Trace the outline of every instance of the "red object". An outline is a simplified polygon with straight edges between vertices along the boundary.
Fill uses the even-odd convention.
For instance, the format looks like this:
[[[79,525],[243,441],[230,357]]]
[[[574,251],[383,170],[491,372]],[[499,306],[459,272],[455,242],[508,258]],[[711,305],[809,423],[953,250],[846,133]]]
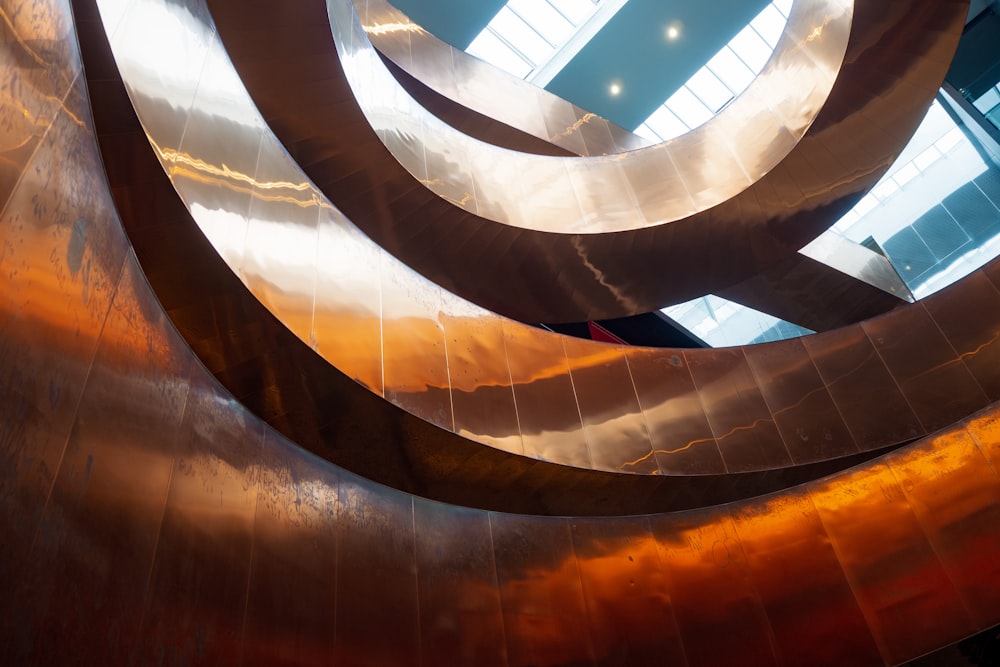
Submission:
[[[597,323],[590,321],[588,323],[588,327],[591,338],[596,341],[615,343],[626,345],[629,344]]]

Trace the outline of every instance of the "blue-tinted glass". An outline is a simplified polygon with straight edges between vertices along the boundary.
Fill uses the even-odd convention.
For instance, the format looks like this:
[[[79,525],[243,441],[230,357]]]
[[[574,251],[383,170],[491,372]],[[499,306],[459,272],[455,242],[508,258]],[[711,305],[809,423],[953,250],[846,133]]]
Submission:
[[[508,7],[505,6],[490,23],[490,27],[505,41],[509,43],[535,65],[545,62],[554,50],[538,33]]]
[[[547,2],[539,0],[510,0],[507,5],[553,46],[557,47],[564,43],[574,33],[574,27],[563,15],[558,12]]]
[[[647,120],[645,124],[648,127],[663,141],[676,137],[684,133],[690,128],[675,116],[668,108],[660,106]]]
[[[594,6],[600,3],[592,0],[549,0],[554,7],[575,25],[578,26],[585,21],[594,11]],[[533,2],[539,1],[537,0],[530,0]]]
[[[992,110],[998,105],[1000,105],[1000,91],[994,86],[978,99],[976,100],[974,104],[981,113],[986,114]]]
[[[732,49],[755,73],[759,73],[770,57],[773,50],[754,29],[749,26],[736,35],[730,43]]]
[[[1000,172],[997,168],[992,168],[975,177],[974,182],[980,190],[992,203],[996,207],[1000,210]]]
[[[751,25],[772,49],[777,45],[786,24],[786,18],[772,5],[768,5],[751,23]]]
[[[905,227],[883,243],[882,245],[897,271],[906,282],[912,286],[912,281],[936,264],[936,259],[922,239],[912,227]]]
[[[937,259],[943,260],[970,242],[970,236],[958,225],[955,220],[943,206],[935,206],[912,224],[914,228]]]
[[[755,75],[743,61],[727,45],[709,61],[708,66],[730,90],[737,94],[746,89],[752,81]]]
[[[468,53],[505,71],[520,78],[527,76],[533,70],[532,65],[501,40],[490,30],[484,30],[472,43],[467,50]]]
[[[733,94],[713,72],[706,68],[702,68],[692,76],[686,85],[696,96],[706,104],[713,113],[717,113],[727,103],[733,98]]]
[[[665,106],[690,128],[695,128],[713,116],[710,109],[698,99],[685,86],[669,98]]]
[[[783,16],[787,18],[791,12],[793,0],[774,0],[773,4],[775,7]]]
[[[972,239],[978,242],[983,242],[1000,232],[1000,212],[973,181],[960,188],[946,198],[942,203],[951,215]]]

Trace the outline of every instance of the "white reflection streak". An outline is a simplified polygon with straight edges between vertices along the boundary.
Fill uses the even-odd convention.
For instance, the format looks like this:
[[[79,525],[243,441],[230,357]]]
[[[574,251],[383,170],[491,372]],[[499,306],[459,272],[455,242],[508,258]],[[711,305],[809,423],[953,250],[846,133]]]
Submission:
[[[424,34],[427,32],[420,26],[411,22],[398,22],[396,23],[391,23],[368,25],[364,26],[364,31],[370,35],[382,35],[396,33],[409,33]]]
[[[201,67],[203,56],[203,44],[199,38],[205,31],[206,27],[189,14],[184,13],[182,22],[181,12],[168,10],[165,6],[142,2],[133,3],[122,18],[123,24],[128,23],[128,29],[116,31],[113,45],[115,52],[128,54],[127,65],[131,71],[130,77],[140,76],[147,82],[155,82],[160,89],[174,87],[169,84],[183,84],[191,80],[188,72]],[[107,9],[109,13],[117,9],[113,1]],[[99,7],[104,8],[108,0],[99,0]]]

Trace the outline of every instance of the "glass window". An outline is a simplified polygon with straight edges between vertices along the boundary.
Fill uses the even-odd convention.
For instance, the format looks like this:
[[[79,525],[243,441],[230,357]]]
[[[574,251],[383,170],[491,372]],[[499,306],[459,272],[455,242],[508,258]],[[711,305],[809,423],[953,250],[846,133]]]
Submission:
[[[695,128],[711,118],[713,114],[709,108],[703,104],[687,87],[683,87],[667,100],[665,106],[690,128]]]
[[[493,31],[534,65],[545,61],[551,54],[553,47],[549,44],[521,18],[505,5],[491,22],[491,27]]]
[[[862,216],[853,208],[840,219],[832,229],[839,231],[845,230],[852,224],[858,220]]]
[[[467,50],[468,53],[506,71],[511,74],[520,78],[527,76],[532,70],[532,65],[519,55],[508,45],[497,37],[492,31],[487,29],[482,32],[470,45]]]
[[[662,137],[661,137],[655,132],[645,123],[643,123],[634,130],[634,134],[644,138],[654,143],[656,143],[666,140]]]
[[[931,146],[918,155],[913,161],[913,162],[919,170],[924,171],[939,158],[942,156],[940,152],[936,147]]]
[[[886,179],[873,188],[872,193],[880,200],[884,201],[900,190],[899,185],[892,179]]]
[[[691,331],[708,344],[714,347],[732,346],[799,336],[812,332],[810,330],[787,323],[772,316],[713,295],[709,295],[691,301],[662,309],[662,312],[679,324]]]
[[[754,73],[759,73],[770,57],[773,50],[752,27],[747,26],[730,41],[730,46],[733,50],[747,65]]]
[[[892,177],[895,182],[900,186],[904,186],[920,173],[919,171],[913,163],[909,162],[894,173]]]
[[[713,113],[718,113],[733,97],[733,93],[710,69],[702,68],[691,77],[686,85]]]
[[[979,111],[984,114],[988,113],[996,106],[1000,103],[1000,90],[995,86],[973,103]]]
[[[754,78],[754,73],[735,53],[728,45],[708,62],[707,67],[718,76],[721,81],[731,90],[735,93],[741,92],[747,88]]]
[[[563,15],[577,27],[587,20],[594,11],[596,5],[600,4],[600,0],[549,0],[550,3]],[[532,2],[538,1],[536,0],[529,0]]]
[[[468,48],[467,52],[514,75],[524,78],[535,76],[542,69],[563,49],[567,48],[582,26],[593,18],[602,0],[509,0]],[[515,55],[529,64],[527,69],[515,61],[507,51],[513,51]],[[498,41],[504,43],[507,48],[503,50],[496,45]],[[619,8],[627,0],[616,0]]]
[[[940,104],[935,102],[904,152],[903,164],[890,168],[891,178],[884,178],[871,192],[883,201],[872,207],[873,194],[869,195],[834,227],[850,240],[871,239],[883,249],[917,299],[923,298],[965,275],[997,255],[1000,250],[1000,213],[986,191],[992,191],[991,183],[1000,182],[1000,171],[985,162],[969,139],[944,111]],[[954,193],[957,209],[948,204],[942,205]]]
[[[854,208],[855,212],[860,216],[863,216],[878,206],[879,202],[871,193],[865,195]]]
[[[660,140],[665,141],[685,133],[691,128],[684,123],[666,107],[661,106],[648,118],[645,124],[658,136]]]
[[[773,5],[783,16],[787,18],[790,14],[792,8],[792,4],[793,0],[774,0]]]
[[[750,24],[769,46],[772,50],[775,48],[784,30],[786,19],[777,9],[772,3],[766,7]]]
[[[946,153],[963,141],[964,136],[960,128],[955,127],[937,141],[936,141],[934,145],[942,154]]]
[[[781,6],[771,3],[758,16],[725,46],[676,93],[665,104],[689,129],[693,129],[713,116],[747,88],[769,59],[783,31],[787,20]],[[647,121],[650,128],[659,133],[658,124]],[[786,4],[790,8],[790,0]]]
[[[507,6],[543,37],[553,47],[558,47],[571,37],[574,31],[574,26],[560,13],[553,8],[548,2],[537,0],[510,0]]]

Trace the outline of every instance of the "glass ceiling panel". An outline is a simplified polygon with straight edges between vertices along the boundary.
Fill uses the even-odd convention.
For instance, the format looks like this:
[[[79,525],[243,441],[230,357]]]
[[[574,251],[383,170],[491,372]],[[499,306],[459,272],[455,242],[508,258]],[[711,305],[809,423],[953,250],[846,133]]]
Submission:
[[[594,6],[600,3],[600,0],[549,0],[549,3],[555,8],[574,25],[580,25],[590,17],[594,10]]]
[[[517,51],[525,56],[530,63],[535,64],[546,57],[554,49],[541,36],[508,6],[501,9],[491,23],[495,27],[493,31],[500,39],[509,44]]]
[[[889,259],[918,300],[957,281],[1000,254],[1000,167],[984,161],[970,140],[937,100],[900,156],[874,188],[832,228],[830,232],[881,252]],[[762,342],[803,335],[810,331],[713,295],[666,308],[661,311],[714,347]]]
[[[510,0],[497,14],[469,46],[467,52],[506,71],[515,76],[528,80],[559,54],[594,16],[598,8],[606,0]],[[519,60],[527,64],[526,69]],[[511,58],[512,51],[517,59]]]
[[[989,113],[998,105],[1000,105],[1000,89],[995,86],[990,89],[974,102],[974,106],[982,113],[985,114]]]
[[[520,78],[527,76],[533,69],[533,65],[491,31],[484,31],[469,45],[468,53],[487,61],[509,73]]]
[[[695,127],[702,124],[713,116],[712,111],[703,103],[702,103],[686,85],[680,89],[668,99],[665,106],[689,127]]]
[[[722,82],[734,93],[745,90],[756,75],[735,53],[728,45],[708,62],[707,68],[717,75]]]
[[[522,18],[529,25],[533,28],[554,48],[568,40],[572,36],[574,29],[573,24],[550,4],[536,0],[510,0],[507,6]]]
[[[677,136],[687,131],[687,126],[665,106],[662,106],[647,119],[646,124],[655,134],[661,137],[666,136]]]
[[[723,108],[734,96],[733,92],[721,81],[717,75],[707,68],[702,68],[687,82],[686,87],[692,91],[714,114]]]
[[[635,132],[654,141],[666,141],[702,124],[725,107],[729,102],[745,90],[764,66],[771,55],[784,29],[791,6],[791,0],[787,2],[773,2],[763,10],[704,66],[664,103],[686,126],[681,129],[671,126],[664,134],[660,133],[655,122],[649,122],[660,110],[655,111]],[[693,96],[699,103],[695,104],[690,101]]]
[[[756,18],[751,21],[751,26],[764,40],[772,50],[776,47],[784,29],[787,20],[787,16],[783,14],[772,4],[765,8]]]
[[[784,321],[767,314],[714,295],[707,296],[666,308],[661,311],[671,319],[690,331],[712,347],[726,347],[761,342],[766,342],[805,335],[813,331]]]
[[[763,39],[752,26],[748,26],[737,34],[729,44],[733,50],[755,73],[759,73],[773,52],[773,48]]]
[[[891,168],[866,197],[836,224],[832,231],[854,241],[879,248],[889,259],[916,297],[920,299],[960,279],[994,257],[1000,248],[1000,167],[984,160],[973,144],[939,102],[935,100],[911,141]]]
[[[792,6],[793,0],[774,0],[773,4],[778,11],[786,18],[789,16]]]
[[[985,163],[970,141],[936,101],[915,135],[883,179],[829,231],[885,254],[918,299],[963,277],[1000,253],[1000,167]],[[653,141],[668,140],[704,123],[744,90],[767,62],[784,29],[793,0],[775,0],[634,131]],[[624,0],[510,0],[467,51],[529,81],[594,15],[600,3]],[[664,313],[713,346],[739,345],[802,335],[810,331],[716,296],[709,295],[664,309]],[[994,88],[975,103],[983,113],[1000,105],[1000,89]]]

